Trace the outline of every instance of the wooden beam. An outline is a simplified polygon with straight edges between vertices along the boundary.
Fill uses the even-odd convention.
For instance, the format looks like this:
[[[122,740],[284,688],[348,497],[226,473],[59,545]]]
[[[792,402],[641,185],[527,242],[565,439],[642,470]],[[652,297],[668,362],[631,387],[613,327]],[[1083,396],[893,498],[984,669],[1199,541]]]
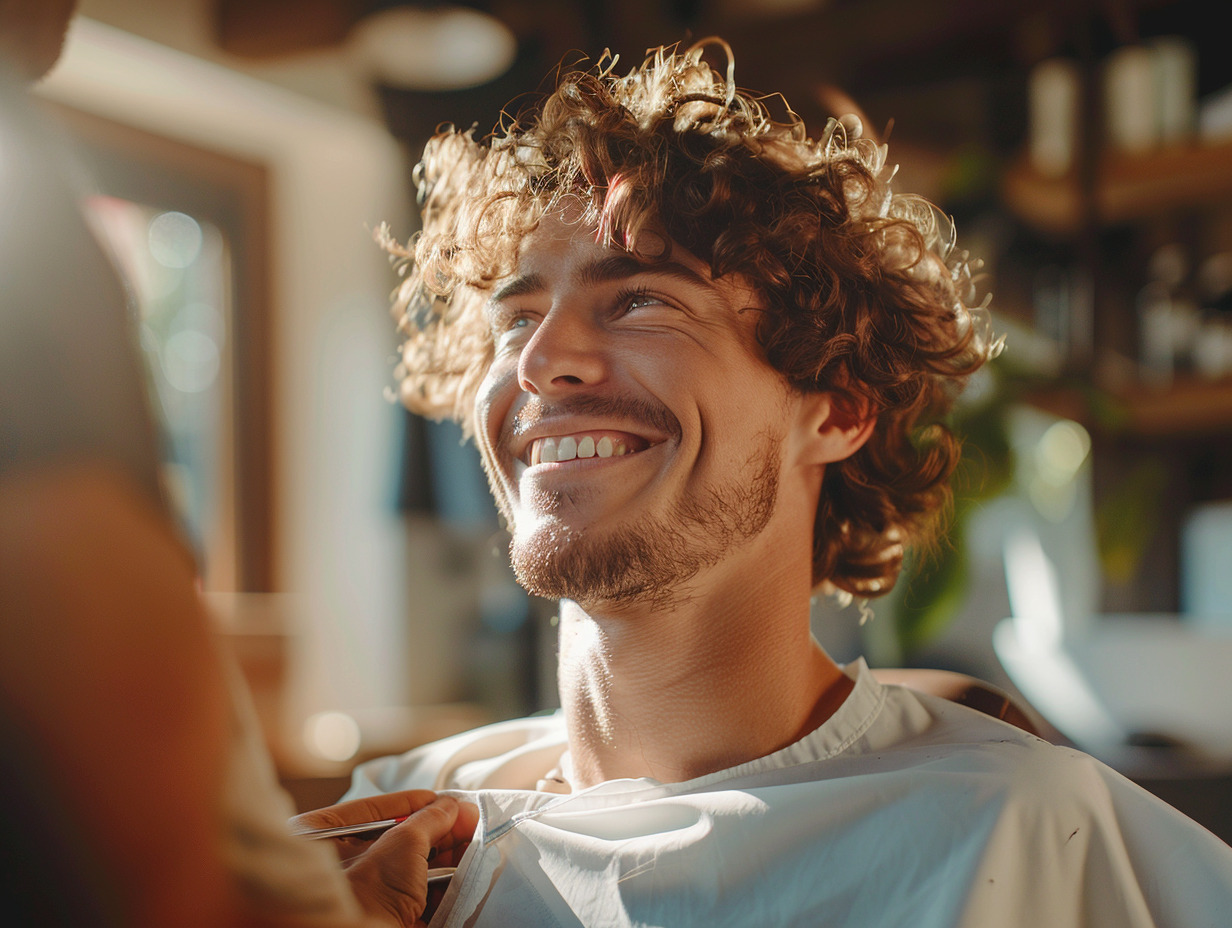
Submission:
[[[333,47],[344,41],[350,29],[370,5],[369,0],[215,0],[213,20],[216,40],[221,49],[231,54],[251,58],[267,58]]]

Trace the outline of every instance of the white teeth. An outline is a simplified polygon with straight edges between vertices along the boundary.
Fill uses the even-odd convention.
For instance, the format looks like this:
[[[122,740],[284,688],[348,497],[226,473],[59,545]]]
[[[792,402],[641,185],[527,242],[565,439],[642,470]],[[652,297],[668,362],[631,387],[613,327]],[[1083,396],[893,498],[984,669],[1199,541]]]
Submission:
[[[631,453],[624,442],[605,435],[597,441],[590,435],[584,435],[579,439],[573,436],[565,436],[557,438],[546,438],[533,442],[530,454],[530,464],[567,462],[575,459],[606,458],[625,455]]]

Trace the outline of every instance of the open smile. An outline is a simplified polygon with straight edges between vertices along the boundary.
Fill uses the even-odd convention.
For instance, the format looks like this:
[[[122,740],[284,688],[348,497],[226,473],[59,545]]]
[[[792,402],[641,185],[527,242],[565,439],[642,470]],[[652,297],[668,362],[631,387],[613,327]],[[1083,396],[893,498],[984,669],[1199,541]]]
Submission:
[[[560,463],[581,459],[618,457],[636,453],[650,447],[651,443],[647,439],[628,433],[606,432],[581,432],[574,434],[539,438],[530,442],[521,460],[531,466],[543,463]]]

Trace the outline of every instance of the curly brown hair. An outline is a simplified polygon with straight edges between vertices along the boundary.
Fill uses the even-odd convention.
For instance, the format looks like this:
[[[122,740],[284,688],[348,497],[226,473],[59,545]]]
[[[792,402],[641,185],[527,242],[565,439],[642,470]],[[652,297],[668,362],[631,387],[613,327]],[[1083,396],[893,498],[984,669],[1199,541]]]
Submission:
[[[949,479],[959,457],[959,443],[942,421],[969,375],[1001,347],[991,338],[986,306],[970,307],[974,291],[968,255],[954,248],[953,227],[932,205],[917,197],[891,193],[884,146],[862,136],[857,119],[830,120],[818,140],[811,139],[795,113],[772,119],[765,100],[736,89],[731,49],[720,40],[706,40],[684,51],[662,47],[624,77],[613,75],[615,60],[605,55],[593,69],[562,72],[553,91],[525,117],[507,120],[482,142],[472,132],[444,128],[429,142],[416,172],[424,227],[409,246],[400,246],[384,228],[377,234],[405,276],[392,307],[406,340],[397,372],[401,400],[416,413],[457,419],[470,431],[474,395],[493,358],[493,344],[480,305],[495,281],[513,272],[520,242],[565,196],[582,207],[601,239],[640,255],[637,242],[666,237],[707,263],[716,278],[731,274],[750,282],[763,299],[757,334],[767,358],[797,390],[826,392],[854,419],[877,417],[872,436],[856,454],[826,469],[813,540],[813,583],[864,597],[890,590],[901,568],[903,545],[932,542],[950,498]],[[703,62],[703,51],[715,44],[728,53],[725,75]]]

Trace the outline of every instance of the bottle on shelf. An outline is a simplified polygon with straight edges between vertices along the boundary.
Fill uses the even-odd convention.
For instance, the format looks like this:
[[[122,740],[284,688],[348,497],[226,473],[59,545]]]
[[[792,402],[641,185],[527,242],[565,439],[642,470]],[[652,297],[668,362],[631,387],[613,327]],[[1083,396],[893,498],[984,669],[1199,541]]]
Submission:
[[[1146,282],[1138,292],[1135,300],[1139,330],[1139,364],[1143,381],[1158,386],[1170,384],[1175,374],[1189,368],[1199,326],[1198,308],[1190,293],[1191,262],[1186,249],[1179,243],[1171,242],[1156,249],[1148,261]]]
[[[1195,274],[1199,299],[1199,326],[1193,347],[1193,360],[1196,373],[1208,379],[1216,379],[1232,374],[1232,251],[1221,251],[1208,256],[1200,264]]]

